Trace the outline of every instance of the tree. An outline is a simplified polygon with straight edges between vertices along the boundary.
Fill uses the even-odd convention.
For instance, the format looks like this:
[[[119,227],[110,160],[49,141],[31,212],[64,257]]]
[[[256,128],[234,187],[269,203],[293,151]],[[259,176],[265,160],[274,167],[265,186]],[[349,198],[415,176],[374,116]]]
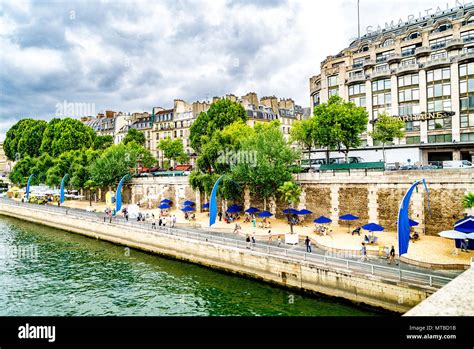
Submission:
[[[36,157],[40,155],[40,147],[43,134],[47,126],[46,122],[42,120],[22,119],[9,129],[6,135],[6,138],[4,144],[5,155],[11,160],[18,160],[23,157],[27,156],[32,157]]]
[[[92,194],[96,194],[99,187],[93,180],[89,179],[84,184],[84,189],[89,190],[89,198],[90,206],[92,206]]]
[[[337,150],[344,153],[347,163],[349,149],[355,147],[359,146],[361,142],[360,135],[366,128],[368,120],[368,114],[363,107],[357,107],[353,102],[346,102],[340,97],[335,95],[330,97],[328,103],[323,103],[314,108],[314,143],[327,149],[326,154],[327,161],[329,164],[329,154],[331,150]]]
[[[466,194],[463,199],[463,204],[464,208],[473,210],[474,204],[474,193],[469,192],[469,193]]]
[[[294,122],[294,123],[290,131],[290,142],[296,142],[304,149],[308,151],[309,157],[312,149],[315,144],[315,122],[314,118],[310,118],[310,119],[298,121]]]
[[[282,133],[280,127],[281,125],[279,121],[274,121],[270,123],[259,123],[254,126],[254,132],[247,138],[243,140],[241,147],[241,154],[245,156],[245,161],[239,161],[230,169],[230,177],[243,187],[248,187],[252,195],[258,195],[262,197],[264,201],[264,209],[269,198],[275,195],[275,190],[281,186],[284,182],[292,180],[292,174],[289,167],[299,158],[299,154],[289,146]]]
[[[142,146],[133,141],[127,144],[120,144],[112,146],[106,150],[90,166],[91,178],[96,184],[102,187],[116,185],[124,175],[129,174],[137,167],[139,163],[146,167],[150,167],[156,163],[156,160],[149,151]]]
[[[215,131],[224,129],[227,126],[239,120],[246,122],[247,120],[247,116],[243,107],[240,103],[234,102],[228,99],[221,99],[211,104],[209,111],[201,113],[193,124],[190,129],[190,140],[192,148],[198,153],[201,151],[201,147],[211,138]]]
[[[160,141],[158,145],[158,148],[163,151],[165,158],[172,160],[181,164],[186,162],[189,160],[189,156],[185,153],[183,144],[181,139],[177,139],[173,140],[169,137]]]
[[[130,128],[127,133],[122,142],[125,146],[133,141],[142,146],[144,146],[146,140],[145,135],[141,132],[134,128]]]
[[[104,136],[99,135],[95,138],[94,142],[93,147],[95,150],[104,150],[113,145],[114,144],[114,140],[112,136],[108,135],[102,135]]]
[[[31,171],[36,165],[37,160],[29,156],[25,156],[17,162],[12,170],[9,175],[10,181],[20,186],[25,186],[31,174],[35,174]],[[37,182],[37,177],[32,181]]]
[[[384,163],[386,162],[385,149],[385,144],[392,141],[396,138],[401,138],[405,136],[405,132],[402,130],[405,126],[403,121],[396,118],[392,117],[385,113],[379,114],[374,126],[374,130],[368,134],[375,140],[382,143],[383,151],[383,159]]]
[[[299,203],[299,199],[301,194],[301,187],[293,181],[287,181],[280,185],[277,190],[281,198],[284,202],[288,204],[288,208],[293,208]],[[288,214],[288,220],[290,224],[291,233],[293,233],[293,221],[290,217],[290,214]]]

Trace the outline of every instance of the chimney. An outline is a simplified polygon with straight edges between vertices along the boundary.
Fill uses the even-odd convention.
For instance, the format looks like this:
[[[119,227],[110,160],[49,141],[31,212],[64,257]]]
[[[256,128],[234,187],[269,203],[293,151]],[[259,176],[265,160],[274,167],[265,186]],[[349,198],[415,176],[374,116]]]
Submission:
[[[278,101],[276,97],[274,96],[270,96],[268,97],[263,97],[261,100],[261,104],[262,104],[266,107],[270,107],[276,115],[277,113],[278,115]]]
[[[259,103],[257,95],[255,92],[250,92],[245,95],[241,97],[242,101],[246,101],[247,103],[255,106],[255,108],[258,108]]]

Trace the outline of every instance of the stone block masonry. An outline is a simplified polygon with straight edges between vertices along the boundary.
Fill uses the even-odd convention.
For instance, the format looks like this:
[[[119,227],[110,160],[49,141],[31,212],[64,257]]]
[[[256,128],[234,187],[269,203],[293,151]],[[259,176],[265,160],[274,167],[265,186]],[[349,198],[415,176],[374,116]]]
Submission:
[[[151,235],[141,229],[128,226],[104,223],[98,219],[84,219],[51,211],[46,213],[43,207],[22,207],[0,202],[0,214],[90,237],[133,248],[213,268],[305,292],[338,297],[395,312],[404,313],[434,293],[434,288],[409,285],[405,283],[385,280],[369,275],[353,274],[350,270],[325,268],[303,261],[299,261],[288,258],[271,256],[264,253],[185,238],[158,232]]]

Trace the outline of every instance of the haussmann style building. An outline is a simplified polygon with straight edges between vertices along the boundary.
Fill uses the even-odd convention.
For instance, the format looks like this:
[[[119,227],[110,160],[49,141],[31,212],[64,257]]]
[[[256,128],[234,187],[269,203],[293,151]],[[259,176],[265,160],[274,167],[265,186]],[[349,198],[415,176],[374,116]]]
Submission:
[[[315,107],[335,94],[366,108],[369,115],[367,131],[371,131],[379,113],[384,112],[405,121],[406,137],[394,141],[387,149],[387,162],[414,163],[425,164],[449,160],[472,160],[474,149],[474,5],[456,7],[456,8],[367,34],[354,41],[336,55],[327,57],[321,64],[320,74],[310,78],[311,105]],[[382,157],[381,145],[374,142],[367,132],[362,135],[362,146],[350,152],[350,156],[362,157],[366,161],[380,161]],[[312,158],[324,158],[323,150],[312,153]]]

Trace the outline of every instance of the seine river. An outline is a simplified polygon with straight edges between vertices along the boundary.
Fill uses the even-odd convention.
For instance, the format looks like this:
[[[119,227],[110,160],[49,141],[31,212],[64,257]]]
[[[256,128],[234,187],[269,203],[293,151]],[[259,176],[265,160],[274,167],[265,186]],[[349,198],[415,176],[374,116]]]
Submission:
[[[186,263],[166,259],[96,240],[0,216],[0,316],[228,316],[232,315],[241,316],[366,316],[377,315],[373,311],[323,297],[319,298],[311,297],[236,276],[229,275]]]

